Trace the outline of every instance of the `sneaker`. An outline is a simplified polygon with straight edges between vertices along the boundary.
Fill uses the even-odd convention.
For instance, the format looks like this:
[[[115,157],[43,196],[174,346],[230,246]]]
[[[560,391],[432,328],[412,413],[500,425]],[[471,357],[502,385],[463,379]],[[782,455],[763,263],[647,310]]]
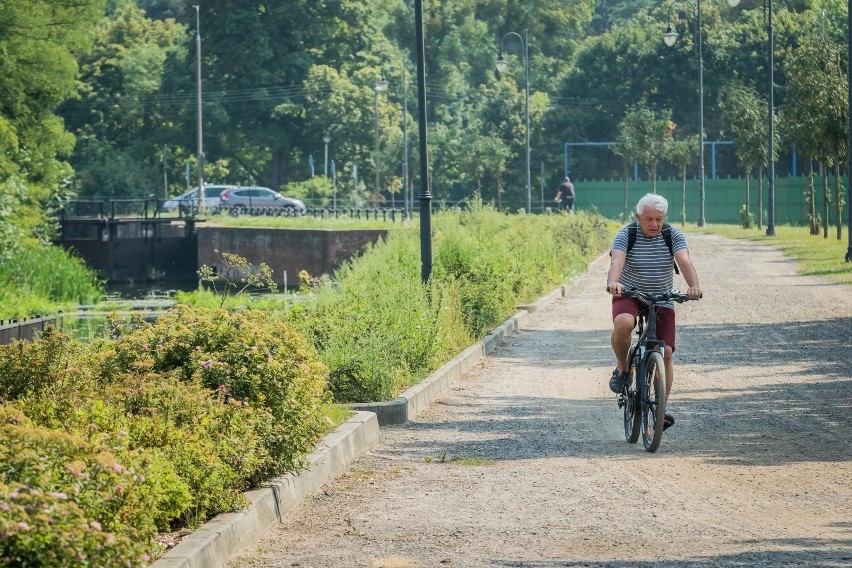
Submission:
[[[664,418],[663,429],[664,431],[674,425],[675,421],[674,417],[670,414],[666,413],[665,415],[664,413]]]
[[[609,383],[609,387],[613,393],[620,393],[624,387],[628,384],[629,378],[629,373],[625,371],[619,371],[615,369],[612,374]]]

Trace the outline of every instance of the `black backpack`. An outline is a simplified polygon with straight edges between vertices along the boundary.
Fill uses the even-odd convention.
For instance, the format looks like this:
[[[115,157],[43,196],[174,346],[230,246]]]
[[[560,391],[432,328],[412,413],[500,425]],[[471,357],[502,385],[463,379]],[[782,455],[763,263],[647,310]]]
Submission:
[[[637,239],[638,223],[635,221],[628,226],[628,232],[627,252],[628,254],[633,247]],[[669,223],[664,223],[661,232],[667,247],[673,258],[673,251],[671,227]],[[680,273],[676,262],[674,262],[674,270],[676,274]]]

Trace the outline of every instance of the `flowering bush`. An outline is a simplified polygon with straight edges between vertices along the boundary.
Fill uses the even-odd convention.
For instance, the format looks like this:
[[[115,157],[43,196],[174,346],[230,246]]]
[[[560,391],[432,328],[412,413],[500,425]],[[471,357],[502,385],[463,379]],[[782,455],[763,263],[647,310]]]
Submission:
[[[129,568],[147,565],[148,559],[145,543],[123,535],[117,535],[104,529],[100,522],[91,520],[68,494],[58,491],[45,491],[17,483],[8,484],[0,483],[0,564],[7,566],[38,566],[42,568],[113,567]]]
[[[122,464],[109,452],[96,452],[83,440],[73,435],[31,426],[23,413],[0,405],[0,461],[4,466],[0,480],[0,565],[71,566],[134,566],[142,564],[147,546],[156,532],[157,503],[148,499],[155,492],[151,485],[179,481],[173,477],[149,475],[154,471],[144,468],[140,470]]]
[[[316,361],[312,349],[292,328],[274,317],[255,311],[240,313],[180,306],[153,325],[138,319],[113,326],[111,337],[84,345],[54,331],[33,342],[0,347],[0,483],[17,500],[0,506],[0,526],[8,533],[0,546],[0,564],[24,557],[45,559],[44,566],[85,566],[89,547],[115,550],[115,564],[107,551],[97,565],[138,566],[142,549],[155,554],[154,537],[158,531],[197,525],[218,513],[245,505],[244,490],[263,480],[299,468],[302,459],[330,427],[322,409],[328,398],[325,367]],[[51,534],[58,525],[51,516],[38,516],[41,510],[60,511],[72,526],[94,533],[80,541],[78,558],[63,548],[78,537]]]
[[[105,350],[101,366],[106,382],[124,384],[126,380],[117,378],[120,374],[145,372],[178,377],[181,386],[194,385],[216,394],[216,400],[230,410],[216,422],[229,443],[218,449],[231,455],[227,460],[242,469],[243,482],[251,484],[271,476],[298,469],[302,456],[312,451],[316,441],[327,429],[321,407],[328,401],[327,368],[319,363],[311,346],[291,327],[275,316],[258,311],[234,312],[219,309],[195,308],[179,305],[154,323],[127,332]],[[253,450],[253,461],[246,463],[243,451]],[[251,429],[257,438],[247,435]]]

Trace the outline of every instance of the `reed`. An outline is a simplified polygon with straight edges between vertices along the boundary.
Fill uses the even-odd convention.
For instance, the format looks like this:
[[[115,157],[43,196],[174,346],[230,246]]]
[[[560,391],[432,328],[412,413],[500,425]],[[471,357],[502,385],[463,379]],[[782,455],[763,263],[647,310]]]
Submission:
[[[79,258],[57,246],[27,245],[19,248],[0,263],[0,318],[4,319],[54,313],[59,309],[68,305],[92,303],[103,294],[104,284],[89,267]]]

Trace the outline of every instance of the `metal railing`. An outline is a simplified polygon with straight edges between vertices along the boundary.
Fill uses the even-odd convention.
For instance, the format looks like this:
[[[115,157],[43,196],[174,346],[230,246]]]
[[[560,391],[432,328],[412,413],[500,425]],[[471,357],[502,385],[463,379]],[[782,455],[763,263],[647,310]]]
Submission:
[[[167,210],[162,207],[166,200],[158,199],[98,199],[80,198],[62,202],[60,217],[64,220],[112,220],[133,218],[140,219],[197,219],[199,215],[215,215],[279,217],[309,217],[325,219],[335,219],[343,217],[361,220],[403,221],[412,217],[412,213],[399,208],[315,207],[309,207],[302,211],[290,208],[253,207],[255,208],[209,206],[203,212],[199,211],[196,200],[182,200],[177,202],[177,206]]]
[[[43,332],[48,325],[56,325],[57,320],[56,316],[36,316],[32,318],[14,319],[6,321],[0,319],[0,345],[7,345],[16,340],[20,340],[31,341],[36,338],[39,333]]]

